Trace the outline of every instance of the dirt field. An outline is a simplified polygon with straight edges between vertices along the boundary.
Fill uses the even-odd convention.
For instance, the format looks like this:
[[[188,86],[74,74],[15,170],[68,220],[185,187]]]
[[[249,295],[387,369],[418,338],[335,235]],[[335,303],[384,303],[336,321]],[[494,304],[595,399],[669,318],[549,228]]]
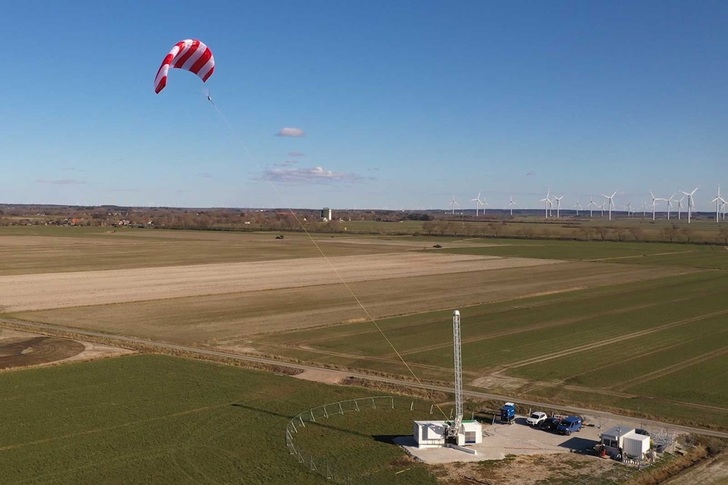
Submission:
[[[108,356],[132,353],[126,350],[99,344],[85,343],[63,338],[40,335],[6,329],[0,329],[0,370],[21,367],[35,366],[54,363],[62,361],[90,360]]]
[[[277,289],[359,281],[377,280],[398,277],[459,273],[472,271],[559,264],[559,261],[515,258],[505,258],[427,253],[407,253],[333,258],[311,258],[291,260],[225,264],[217,264],[154,268],[4,276],[0,278],[0,310],[10,312],[162,299],[179,297]]]
[[[456,263],[453,269],[472,271],[448,273],[445,262],[452,258],[418,253],[415,258],[387,257],[384,261],[398,260],[400,264],[388,269],[357,265],[358,271],[349,268],[348,278],[358,280],[344,285],[340,283],[316,284],[333,278],[331,274],[308,275],[309,286],[256,290],[257,280],[239,275],[235,284],[252,289],[232,292],[231,287],[224,284],[214,290],[201,285],[194,296],[92,305],[93,295],[75,295],[69,290],[47,287],[42,295],[27,293],[24,297],[38,299],[58,291],[66,297],[87,301],[90,305],[15,313],[18,318],[186,344],[205,343],[218,345],[233,351],[250,352],[248,337],[256,334],[338,324],[344,322],[368,322],[368,316],[379,318],[533,296],[654,278],[675,274],[675,268],[650,268],[621,265],[574,262],[485,270],[510,264],[516,266],[523,260],[479,259]],[[281,285],[290,284],[293,277],[280,262],[270,262],[268,267],[277,269],[270,277]],[[116,288],[116,298],[151,298],[132,287]],[[113,272],[97,272],[98,286],[112,286],[118,281],[110,277]],[[45,306],[69,304],[57,295]],[[198,281],[186,280],[187,290],[193,292]],[[287,261],[289,268],[296,268],[296,262]],[[207,265],[206,270],[214,277],[212,269]],[[160,268],[161,273],[174,268]],[[434,258],[438,265],[428,264]],[[46,275],[52,279],[62,275]]]

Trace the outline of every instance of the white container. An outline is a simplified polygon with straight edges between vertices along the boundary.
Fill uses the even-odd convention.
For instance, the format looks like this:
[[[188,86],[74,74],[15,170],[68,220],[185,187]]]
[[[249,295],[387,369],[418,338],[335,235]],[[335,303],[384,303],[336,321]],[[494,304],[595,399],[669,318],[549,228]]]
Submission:
[[[649,449],[650,447],[650,437],[648,436],[630,433],[630,434],[624,436],[622,441],[623,445],[623,456],[629,456],[638,459],[642,459]]]

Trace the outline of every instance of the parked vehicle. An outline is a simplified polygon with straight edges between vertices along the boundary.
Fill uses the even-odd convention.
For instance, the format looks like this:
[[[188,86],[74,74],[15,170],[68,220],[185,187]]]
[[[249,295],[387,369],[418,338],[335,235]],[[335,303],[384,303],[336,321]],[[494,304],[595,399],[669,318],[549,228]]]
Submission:
[[[560,434],[569,435],[574,432],[580,431],[583,425],[583,422],[581,418],[577,416],[569,416],[564,418],[558,426],[557,430]]]
[[[546,420],[548,416],[543,412],[538,411],[532,413],[526,420],[527,424],[534,426],[539,426]]]
[[[515,417],[516,411],[515,404],[511,402],[506,402],[500,411],[500,420],[505,423],[512,424]]]
[[[557,429],[561,421],[561,419],[557,417],[550,417],[543,421],[540,426],[541,429],[550,432],[555,432]]]

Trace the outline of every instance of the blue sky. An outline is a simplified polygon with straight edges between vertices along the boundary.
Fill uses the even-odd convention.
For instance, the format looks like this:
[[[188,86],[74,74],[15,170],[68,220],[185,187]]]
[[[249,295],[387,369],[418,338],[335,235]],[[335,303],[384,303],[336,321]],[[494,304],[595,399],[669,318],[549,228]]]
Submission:
[[[505,208],[511,195],[520,207],[540,207],[547,188],[564,195],[562,209],[617,191],[616,208],[650,202],[649,189],[662,198],[701,185],[694,198],[698,209],[708,210],[719,183],[728,184],[728,1],[413,1],[356,0],[338,1],[53,1],[4,1],[0,25],[5,41],[0,89],[5,95],[0,107],[0,203],[102,204],[207,207],[447,208],[453,196],[464,208],[482,190],[491,208]],[[197,37],[214,51],[217,71],[205,85],[191,73],[171,69],[167,88],[155,96],[152,83],[162,58],[177,41]],[[215,105],[208,103],[202,88],[208,89]]]

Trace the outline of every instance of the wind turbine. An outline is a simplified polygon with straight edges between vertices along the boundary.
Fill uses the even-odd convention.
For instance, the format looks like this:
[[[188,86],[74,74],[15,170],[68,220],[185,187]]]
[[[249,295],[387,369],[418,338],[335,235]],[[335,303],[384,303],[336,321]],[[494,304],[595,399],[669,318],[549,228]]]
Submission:
[[[510,215],[512,218],[513,214],[513,207],[517,205],[514,201],[511,195],[510,200],[510,201],[508,205],[510,209]]]
[[[645,218],[646,212],[646,202],[643,201],[643,207],[642,205],[643,213],[643,219]]]
[[[627,205],[626,203],[626,208],[628,216],[628,218],[631,217],[632,213],[631,202],[628,201]]]
[[[680,220],[682,205],[682,201],[684,200],[684,196],[677,200],[677,204],[678,220]]]
[[[617,192],[616,190],[611,196],[603,195],[604,197],[608,199],[608,220],[611,221],[612,217],[611,218],[612,213],[612,209],[614,205],[614,203],[613,199]]]
[[[664,200],[663,199],[655,197],[655,196],[650,189],[650,194],[652,198],[652,220],[655,221],[655,213],[656,205],[657,201],[662,200]]]
[[[719,221],[719,216],[720,208],[726,204],[726,203],[725,199],[723,199],[720,193],[720,185],[718,185],[717,196],[710,202],[715,202],[716,204],[716,223],[720,222]]]
[[[670,220],[670,209],[672,206],[673,198],[675,194],[673,194],[668,198],[662,200],[666,201],[667,205],[667,220]]]
[[[688,224],[690,223],[691,219],[691,214],[692,210],[694,207],[694,203],[693,196],[695,193],[700,187],[701,186],[697,186],[693,191],[689,193],[684,191],[680,191],[688,197],[688,204],[687,208],[688,220]]]
[[[593,200],[593,196],[590,196],[590,201],[588,205],[590,208],[590,218],[594,217],[593,216],[593,211],[592,206],[594,207],[598,207],[598,206]]]
[[[545,218],[549,218],[549,210],[552,204],[552,202],[550,198],[550,188],[547,189],[547,194],[545,198],[540,200],[540,202],[544,202],[545,206]]]
[[[601,213],[600,217],[603,218],[604,212],[604,207],[606,202],[602,202],[601,206],[600,204],[599,207],[600,211],[601,209]]]
[[[556,217],[559,218],[560,218],[560,203],[564,196],[558,197],[554,195],[554,199],[556,200],[557,204],[557,210],[556,208],[557,213]]]
[[[476,203],[475,205],[476,209],[476,219],[478,216],[478,211],[479,205],[485,204],[484,203],[480,197],[481,197],[481,193],[480,190],[476,198],[470,200]]]
[[[575,205],[576,211],[576,215],[578,218],[579,214],[579,210],[581,209],[581,206],[578,200]]]
[[[454,196],[454,194],[450,203],[452,209],[452,213],[454,216],[454,211],[456,206],[460,206],[459,205],[456,201]]]

